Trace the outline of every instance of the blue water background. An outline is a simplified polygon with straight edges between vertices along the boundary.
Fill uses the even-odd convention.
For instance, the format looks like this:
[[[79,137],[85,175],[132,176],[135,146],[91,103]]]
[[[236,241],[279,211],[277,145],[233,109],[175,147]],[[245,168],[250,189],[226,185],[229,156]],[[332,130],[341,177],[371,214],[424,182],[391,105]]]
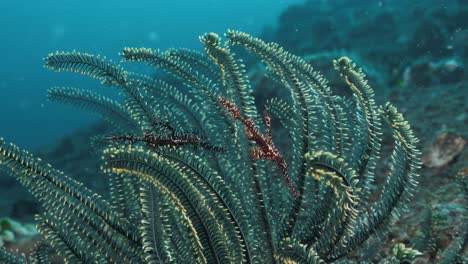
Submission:
[[[0,136],[11,142],[15,142],[22,148],[33,150],[51,143],[77,128],[86,126],[96,119],[92,114],[79,111],[72,107],[46,101],[46,89],[55,86],[71,86],[95,90],[107,94],[117,93],[113,88],[101,88],[98,81],[68,73],[55,73],[44,68],[43,58],[49,53],[58,50],[70,51],[74,50],[105,55],[118,61],[117,53],[125,46],[160,48],[184,47],[202,49],[197,36],[210,31],[222,33],[229,29],[237,29],[258,35],[264,27],[274,27],[278,16],[288,5],[302,2],[298,0],[277,1],[265,0],[239,0],[233,1],[199,0],[141,0],[137,1],[119,0],[110,1],[106,0],[16,0],[12,1],[0,0]]]

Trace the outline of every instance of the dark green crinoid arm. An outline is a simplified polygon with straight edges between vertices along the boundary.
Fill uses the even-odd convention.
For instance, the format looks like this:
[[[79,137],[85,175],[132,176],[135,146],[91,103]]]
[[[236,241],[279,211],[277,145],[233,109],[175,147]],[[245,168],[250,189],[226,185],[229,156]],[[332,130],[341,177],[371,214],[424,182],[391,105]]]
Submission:
[[[140,239],[137,234],[137,226],[115,215],[108,203],[103,198],[87,189],[80,183],[68,177],[61,172],[44,163],[27,152],[20,149],[12,144],[8,144],[0,140],[0,164],[5,168],[25,186],[40,203],[46,212],[36,220],[40,222],[38,227],[39,231],[66,259],[89,260],[105,258],[111,260],[125,259],[129,261],[139,261]],[[93,245],[97,248],[93,251],[83,250],[83,245]]]
[[[0,248],[0,263],[20,264],[25,264],[27,263],[26,259],[24,255],[19,255],[18,253],[14,253],[5,249],[6,248]]]
[[[102,96],[94,92],[70,87],[56,87],[48,89],[48,98],[50,101],[73,105],[84,110],[87,110],[98,114],[115,128],[121,131],[138,131],[138,126],[121,104],[111,99]]]

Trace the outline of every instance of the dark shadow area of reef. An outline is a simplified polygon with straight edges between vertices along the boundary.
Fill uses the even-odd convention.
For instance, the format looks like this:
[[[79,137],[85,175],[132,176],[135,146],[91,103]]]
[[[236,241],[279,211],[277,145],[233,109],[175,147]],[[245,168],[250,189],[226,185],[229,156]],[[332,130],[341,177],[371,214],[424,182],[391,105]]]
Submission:
[[[262,37],[269,41],[277,42],[290,52],[304,57],[330,81],[330,85],[337,94],[346,95],[347,88],[332,67],[331,60],[345,55],[353,59],[366,72],[379,102],[390,101],[402,111],[420,140],[420,147],[423,152],[423,164],[418,190],[407,212],[398,220],[385,240],[372,242],[382,244],[382,251],[369,250],[367,258],[377,259],[384,255],[399,241],[411,246],[417,238],[424,213],[430,208],[439,220],[434,228],[437,245],[435,252],[420,259],[417,263],[431,263],[440,258],[440,254],[460,232],[466,215],[467,201],[457,196],[455,180],[457,174],[468,174],[468,151],[465,145],[468,134],[468,4],[465,0],[443,1],[372,1],[338,0],[322,1],[310,0],[301,5],[292,6],[280,16],[277,27],[266,29]],[[96,124],[65,137],[54,146],[46,146],[38,153],[42,158],[102,194],[107,193],[107,180],[105,175],[100,173],[100,156],[92,152],[90,145],[90,136],[109,133],[105,124]],[[0,200],[0,216],[5,215],[24,222],[31,221],[33,215],[38,209],[30,196],[10,177],[0,177],[0,192],[5,199]],[[263,76],[265,69],[250,57],[246,63],[260,109],[266,99],[273,97],[284,97],[277,85]],[[384,182],[392,144],[388,136],[383,143],[383,153],[376,181],[376,195],[378,192],[378,184]]]

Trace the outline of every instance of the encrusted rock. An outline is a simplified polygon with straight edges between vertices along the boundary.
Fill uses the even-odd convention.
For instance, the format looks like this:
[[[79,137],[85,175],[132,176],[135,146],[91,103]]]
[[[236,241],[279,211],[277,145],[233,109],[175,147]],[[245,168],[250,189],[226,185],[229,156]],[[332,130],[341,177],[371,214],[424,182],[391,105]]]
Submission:
[[[460,82],[464,80],[465,76],[465,71],[464,66],[461,62],[453,58],[449,58],[438,61],[431,61],[423,60],[415,63],[410,66],[405,68],[402,78],[404,86],[410,86],[408,85],[426,87],[434,85],[445,84],[451,84]]]
[[[425,166],[431,168],[439,168],[443,167],[447,165],[455,159],[461,152],[466,144],[466,140],[462,137],[455,134],[446,132],[439,135],[437,137],[428,151],[424,155],[422,158],[422,161]]]

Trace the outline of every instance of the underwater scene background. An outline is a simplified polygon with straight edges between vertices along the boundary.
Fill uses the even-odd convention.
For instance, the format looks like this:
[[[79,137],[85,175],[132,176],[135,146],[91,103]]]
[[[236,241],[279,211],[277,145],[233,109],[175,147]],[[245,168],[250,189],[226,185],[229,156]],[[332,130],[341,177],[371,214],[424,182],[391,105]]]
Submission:
[[[9,99],[2,102],[2,113],[8,113],[2,116],[2,136],[16,142],[21,146],[30,149],[34,149],[57,140],[64,134],[85,124],[89,124],[89,115],[78,113],[70,108],[47,103],[44,91],[49,87],[64,85],[68,78],[56,75],[43,68],[43,58],[48,54],[57,50],[73,50],[97,53],[107,50],[107,56],[118,60],[117,53],[125,46],[145,46],[163,49],[174,47],[182,47],[200,49],[198,36],[206,32],[221,32],[229,28],[233,28],[257,34],[266,26],[276,24],[276,18],[289,4],[301,2],[299,0],[275,1],[258,0],[254,1],[214,1],[210,0],[192,1],[158,1],[144,0],[136,2],[118,1],[113,2],[105,1],[30,1],[23,1],[1,1],[1,8],[3,12],[0,21],[5,26],[2,30],[2,40],[0,47],[5,52],[0,63],[2,92]],[[76,85],[97,87],[96,83],[77,77]],[[36,132],[33,137],[29,132],[32,128]],[[260,12],[256,10],[269,10]]]
[[[395,105],[410,125],[417,139],[416,148],[422,152],[417,186],[408,195],[407,209],[391,213],[393,218],[384,223],[390,228],[373,236],[356,250],[341,258],[316,256],[309,252],[309,258],[301,262],[289,257],[277,257],[263,262],[300,263],[468,263],[466,244],[467,238],[468,153],[466,146],[468,133],[468,0],[389,1],[356,0],[218,1],[214,0],[184,1],[38,1],[0,1],[1,42],[0,69],[0,136],[35,155],[109,200],[115,198],[109,191],[109,175],[100,168],[103,163],[98,135],[118,137],[119,133],[110,125],[86,111],[80,111],[72,105],[62,104],[46,99],[50,87],[71,87],[84,88],[122,102],[115,88],[102,87],[99,81],[72,73],[56,73],[44,67],[47,55],[56,51],[74,51],[101,55],[120,63],[119,53],[126,47],[141,47],[164,50],[176,48],[189,48],[203,53],[206,44],[217,41],[209,34],[202,44],[198,38],[208,32],[215,32],[222,36],[229,29],[243,31],[266,42],[277,43],[290,53],[299,56],[325,77],[333,94],[347,98],[358,98],[332,62],[346,55],[361,68],[375,94],[375,104],[382,107],[388,101]],[[15,179],[16,174],[7,168],[8,161],[0,159],[0,246],[33,256],[37,253],[34,244],[42,238],[36,231],[34,215],[42,212],[43,204]],[[270,73],[273,67],[265,67],[255,55],[233,47],[237,57],[242,59],[259,114],[269,107],[272,98],[277,97],[289,102],[290,93],[279,78]],[[375,166],[376,171],[366,201],[379,201],[383,187],[393,168],[392,150],[397,145],[388,132],[381,137],[380,159]],[[293,131],[273,117],[272,131],[274,142],[288,163],[294,156],[288,132]],[[122,63],[127,70],[162,79],[175,86],[185,87],[179,79],[144,65]],[[52,257],[51,263],[60,263],[61,250],[45,248]],[[0,251],[0,263],[22,263],[13,261],[5,251]],[[350,129],[350,138],[361,136],[366,132]],[[217,75],[220,87],[227,82],[224,74]],[[208,156],[218,147],[225,148],[229,146],[209,146]],[[273,171],[265,174],[281,178],[280,173]],[[358,112],[359,108],[350,107],[343,111]],[[128,61],[143,61],[129,55]],[[104,256],[105,260],[112,263],[112,257]],[[286,65],[294,65],[291,61],[285,60]],[[246,153],[252,153],[245,144]]]

